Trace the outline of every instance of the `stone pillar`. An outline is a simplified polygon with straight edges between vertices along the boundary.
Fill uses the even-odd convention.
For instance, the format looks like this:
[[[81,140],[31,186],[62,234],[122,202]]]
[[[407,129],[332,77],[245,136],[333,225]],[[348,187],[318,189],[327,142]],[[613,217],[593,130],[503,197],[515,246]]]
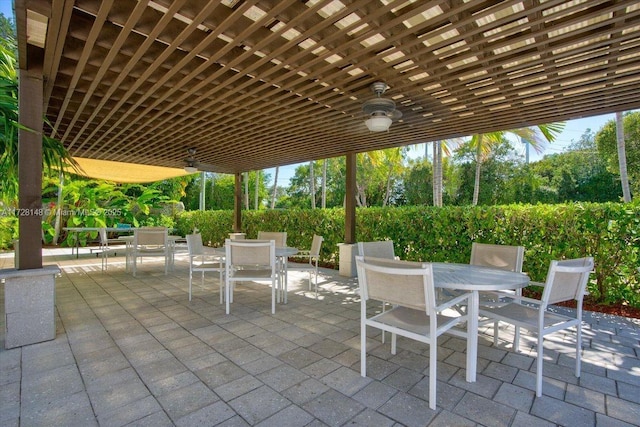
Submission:
[[[357,244],[339,243],[339,275],[347,277],[354,277],[357,275],[355,257],[358,253],[358,248]]]
[[[0,281],[4,281],[5,303],[5,348],[9,349],[55,339],[56,335],[55,308],[55,276],[61,272],[57,266],[44,266],[43,268],[22,270],[10,269],[0,270]]]

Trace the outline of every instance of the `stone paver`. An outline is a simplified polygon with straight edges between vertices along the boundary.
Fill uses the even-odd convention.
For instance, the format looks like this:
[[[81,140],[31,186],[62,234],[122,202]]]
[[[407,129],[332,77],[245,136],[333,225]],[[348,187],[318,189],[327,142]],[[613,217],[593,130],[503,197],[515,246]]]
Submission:
[[[135,278],[124,270],[124,263],[110,257],[108,272],[101,272],[100,259],[83,254],[78,261],[67,254],[53,253],[45,256],[45,263],[58,262],[64,273],[56,280],[57,339],[12,350],[0,349],[0,426],[120,426],[129,424],[139,426],[346,426],[443,426],[447,425],[538,426],[573,425],[606,427],[638,425],[640,418],[640,321],[585,312],[582,376],[574,377],[573,337],[569,331],[545,342],[543,397],[535,397],[535,347],[533,338],[523,330],[520,354],[510,351],[513,328],[501,327],[499,347],[493,347],[490,327],[480,328],[477,382],[466,383],[466,343],[462,339],[444,336],[439,340],[438,357],[437,410],[429,410],[428,345],[399,338],[397,355],[390,354],[390,339],[381,344],[379,332],[368,330],[367,377],[360,377],[360,307],[355,279],[338,276],[336,271],[322,269],[320,299],[307,289],[306,273],[289,273],[289,304],[278,304],[275,316],[270,313],[270,290],[262,284],[244,284],[236,289],[232,314],[227,316],[219,302],[217,276],[207,277],[204,286],[195,281],[193,301],[187,299],[188,267],[179,255],[173,272],[166,276],[149,261]],[[0,293],[0,310],[4,310],[4,297]]]

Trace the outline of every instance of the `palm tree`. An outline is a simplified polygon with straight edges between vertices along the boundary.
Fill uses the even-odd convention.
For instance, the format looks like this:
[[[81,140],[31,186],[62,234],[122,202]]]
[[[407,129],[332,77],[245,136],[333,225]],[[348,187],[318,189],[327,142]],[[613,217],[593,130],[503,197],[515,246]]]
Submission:
[[[310,187],[311,205],[311,209],[315,209],[316,207],[316,195],[315,182],[314,165],[314,161],[310,161],[309,164],[309,173]]]
[[[631,196],[628,176],[624,132],[624,124],[622,112],[616,112],[616,125],[617,147],[619,166],[624,202],[631,202]]]
[[[474,185],[473,199],[472,204],[477,205],[479,193],[481,167],[482,163],[499,143],[501,142],[507,133],[511,133],[527,141],[537,152],[541,152],[545,141],[550,142],[554,141],[557,135],[561,132],[564,127],[564,122],[560,122],[528,128],[525,128],[474,135],[471,139],[470,143],[471,147],[475,149],[476,156],[476,167]]]
[[[11,49],[11,40],[0,43],[0,187],[4,203],[15,204],[18,197],[18,133],[20,129],[29,131],[29,129],[19,124],[18,119],[18,76],[16,68],[16,60],[14,50]],[[74,172],[79,172],[79,167],[62,144],[57,140],[43,134],[42,151],[44,168],[49,174],[55,169],[63,172],[71,168]],[[44,123],[48,125],[47,121],[43,119]]]
[[[322,172],[321,192],[322,196],[321,203],[321,208],[324,209],[326,208],[326,204],[327,176],[327,167],[328,159],[324,159],[323,161]]]
[[[277,196],[277,186],[279,170],[279,166],[276,166],[275,170],[274,183],[272,194],[271,205],[271,209],[274,209],[275,207],[276,200]]]

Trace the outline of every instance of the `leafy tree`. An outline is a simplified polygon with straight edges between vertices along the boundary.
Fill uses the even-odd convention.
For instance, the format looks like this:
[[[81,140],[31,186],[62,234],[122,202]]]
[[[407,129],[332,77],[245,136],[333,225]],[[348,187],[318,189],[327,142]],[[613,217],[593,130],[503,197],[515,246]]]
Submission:
[[[579,140],[570,145],[566,152],[544,156],[541,160],[530,165],[531,169],[541,181],[537,191],[530,203],[540,202],[545,203],[559,203],[571,201],[588,201],[595,202],[618,201],[621,194],[621,189],[613,174],[607,170],[605,161],[597,152],[595,142],[595,134],[588,128],[581,136]]]
[[[31,131],[18,123],[18,74],[16,68],[15,28],[12,22],[7,20],[4,15],[0,15],[0,30],[3,34],[0,44],[0,188],[3,203],[7,205],[16,205],[18,193],[18,130]],[[43,165],[46,173],[51,173],[55,170],[65,170],[69,167],[76,168],[75,162],[60,142],[43,134]],[[43,118],[43,123],[48,124]]]
[[[490,133],[473,135],[469,144],[475,149],[475,166],[474,189],[472,203],[474,205],[478,204],[481,165],[490,154],[494,148],[500,145],[506,134],[510,133],[528,142],[532,147],[538,151],[542,149],[544,141],[552,142],[557,134],[561,132],[564,126],[563,122],[544,125],[539,125],[534,128],[523,128],[504,131],[498,131]]]
[[[500,142],[492,142],[491,151],[487,153],[483,161],[483,173],[479,182],[475,186],[477,175],[477,167],[476,163],[477,147],[471,142],[462,145],[456,152],[453,160],[459,163],[458,174],[459,183],[455,200],[455,204],[460,205],[473,204],[473,199],[477,198],[476,204],[483,205],[493,205],[513,202],[508,197],[508,184],[520,163],[509,141],[503,138]]]
[[[433,192],[430,191],[432,187],[433,165],[423,157],[422,159],[410,161],[403,177],[403,186],[404,204],[409,205],[429,205],[433,204]]]
[[[636,111],[626,113],[623,118],[624,124],[625,147],[627,162],[628,177],[632,194],[639,194],[640,190],[640,111]],[[606,123],[596,135],[595,139],[598,151],[605,161],[607,165],[607,169],[619,177],[620,173],[616,136],[616,123],[614,119]]]
[[[325,205],[327,208],[343,206],[344,202],[345,188],[345,161],[344,157],[326,159],[321,162],[314,162],[314,176],[316,180],[316,188],[322,180],[324,165],[325,163],[327,168],[325,188],[326,196]],[[311,205],[309,201],[311,192],[310,185],[310,176],[309,163],[296,167],[294,174],[290,181],[289,187],[285,189],[276,204],[276,208],[291,208],[308,209]],[[316,204],[322,204],[322,191],[316,197]]]

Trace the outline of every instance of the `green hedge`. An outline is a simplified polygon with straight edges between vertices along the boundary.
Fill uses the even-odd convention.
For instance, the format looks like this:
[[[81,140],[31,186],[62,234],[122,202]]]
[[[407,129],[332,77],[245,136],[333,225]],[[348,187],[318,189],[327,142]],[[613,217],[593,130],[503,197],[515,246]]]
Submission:
[[[524,269],[534,281],[544,281],[550,260],[588,256],[595,257],[595,271],[588,289],[596,299],[605,302],[625,302],[635,307],[640,306],[640,204],[594,203],[577,203],[561,205],[523,205],[437,208],[424,206],[358,209],[356,221],[357,241],[390,239],[394,241],[396,252],[402,259],[432,261],[469,262],[472,241],[501,244],[521,245],[525,247]],[[243,211],[243,230],[249,238],[256,238],[258,230],[273,231],[288,231],[288,245],[304,248],[309,248],[314,232],[323,236],[322,260],[325,264],[338,266],[338,244],[344,241],[344,209],[317,209],[313,210],[283,210]],[[232,211],[207,211],[203,212],[185,212],[178,216],[176,226],[181,234],[191,232],[195,226],[201,230],[204,240],[214,246],[222,245],[232,228]]]

